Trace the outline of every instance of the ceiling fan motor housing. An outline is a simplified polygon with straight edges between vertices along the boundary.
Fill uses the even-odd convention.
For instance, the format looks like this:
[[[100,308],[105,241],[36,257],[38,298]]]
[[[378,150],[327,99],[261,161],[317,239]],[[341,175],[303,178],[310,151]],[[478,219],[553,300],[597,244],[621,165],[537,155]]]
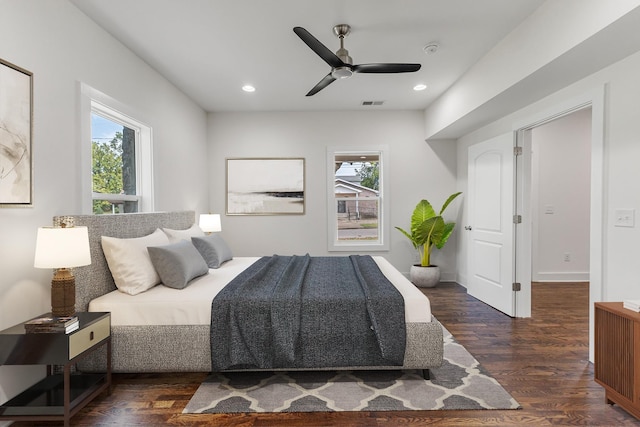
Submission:
[[[346,64],[352,65],[353,61],[349,54],[348,50],[347,50],[342,47],[336,51],[336,56],[337,56]]]
[[[346,67],[338,67],[333,69],[331,73],[332,77],[336,79],[343,79],[351,77],[353,74],[353,72],[349,66],[344,66]]]

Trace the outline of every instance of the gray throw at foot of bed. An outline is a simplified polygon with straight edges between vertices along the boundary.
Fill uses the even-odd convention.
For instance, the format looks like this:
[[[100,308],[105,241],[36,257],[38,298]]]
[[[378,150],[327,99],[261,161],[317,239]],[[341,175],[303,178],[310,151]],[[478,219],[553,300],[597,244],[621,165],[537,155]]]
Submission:
[[[370,256],[329,257],[287,256],[273,256],[260,259],[231,282],[217,295],[212,304],[211,345],[212,369],[218,371],[233,369],[309,368],[357,366],[399,366],[403,364],[406,338],[403,297],[384,275]]]

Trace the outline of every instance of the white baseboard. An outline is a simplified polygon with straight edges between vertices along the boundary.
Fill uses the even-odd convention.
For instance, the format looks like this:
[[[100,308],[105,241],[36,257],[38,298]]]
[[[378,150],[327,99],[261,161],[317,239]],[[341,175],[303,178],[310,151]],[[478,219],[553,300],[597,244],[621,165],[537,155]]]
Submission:
[[[537,282],[589,282],[589,272],[541,272],[532,275],[532,281]]]

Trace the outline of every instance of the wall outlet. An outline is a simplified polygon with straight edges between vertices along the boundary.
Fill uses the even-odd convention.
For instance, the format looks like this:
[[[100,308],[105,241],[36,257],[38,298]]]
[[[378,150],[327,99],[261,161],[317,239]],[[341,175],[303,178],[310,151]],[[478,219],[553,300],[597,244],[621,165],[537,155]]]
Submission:
[[[571,258],[570,253],[564,253],[564,262],[570,262],[571,260]]]
[[[635,209],[616,209],[614,213],[614,226],[619,227],[635,227]]]

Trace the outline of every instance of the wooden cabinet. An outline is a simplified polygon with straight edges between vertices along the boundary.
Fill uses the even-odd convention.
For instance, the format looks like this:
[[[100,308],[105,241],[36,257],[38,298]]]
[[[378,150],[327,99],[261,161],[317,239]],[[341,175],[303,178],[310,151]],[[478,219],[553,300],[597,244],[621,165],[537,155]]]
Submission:
[[[610,404],[617,404],[640,420],[640,314],[624,308],[622,302],[595,303],[595,381],[604,387],[606,402]]]
[[[69,426],[71,417],[89,402],[105,390],[109,391],[111,386],[111,350],[110,313],[77,313],[80,322],[79,329],[68,334],[62,333],[26,333],[24,324],[19,324],[0,332],[0,365],[47,365],[47,375],[44,379],[0,406],[0,420],[43,421],[64,421],[64,426]],[[107,364],[104,373],[92,373],[72,372],[72,367],[85,357],[106,344]],[[52,365],[62,366],[62,373],[53,373]]]

